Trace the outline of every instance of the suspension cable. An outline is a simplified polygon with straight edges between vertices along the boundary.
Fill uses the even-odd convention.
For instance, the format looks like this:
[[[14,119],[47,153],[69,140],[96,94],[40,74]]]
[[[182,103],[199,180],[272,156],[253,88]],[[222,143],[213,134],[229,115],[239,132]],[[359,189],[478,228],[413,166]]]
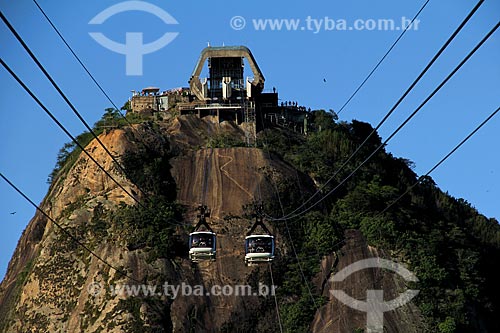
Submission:
[[[273,274],[272,270],[272,266],[270,262],[269,263],[269,269],[271,278],[271,282],[272,284],[270,290],[271,288],[271,291],[272,295],[273,293],[276,310],[277,317],[280,329],[280,332],[283,333],[283,329],[282,325],[280,312],[278,302],[277,297],[275,293],[275,288]]]
[[[27,201],[38,211],[48,219],[55,225],[72,240],[88,252],[97,259],[103,263],[107,266],[115,271],[122,276],[127,278],[138,283],[142,282],[129,275],[123,271],[117,268],[104,259],[79,240],[65,228],[57,222],[53,218],[37,205],[21,190],[15,185],[4,175],[0,171],[0,177],[7,183]]]
[[[5,17],[1,11],[0,13],[0,17],[15,37],[46,77],[68,105],[73,112],[84,125],[103,149],[109,155],[113,161],[124,174],[127,175],[127,173],[123,166],[119,163],[115,156],[113,155],[99,138],[94,131],[78,111],[61,89],[47,71],[30,49],[15,29]],[[149,200],[145,191],[139,186],[135,184],[139,191]]]
[[[439,57],[467,23],[474,14],[479,8],[483,4],[484,0],[480,0],[467,16],[434,56],[413,82],[378,124],[365,139],[348,158],[320,188],[302,204],[293,211],[286,215],[284,218],[291,216],[304,207],[325,189],[328,184],[335,179],[336,176],[341,172],[368,141],[378,130],[385,122],[411,91]]]
[[[122,185],[88,152],[64,126],[40,100],[31,90],[3,60],[0,56],[0,63],[19,84],[58,126],[81,150],[82,152],[86,154],[88,158],[98,166],[101,171],[103,171],[106,176],[110,178],[113,182],[139,205],[143,208],[147,208],[144,204]],[[167,221],[169,224],[184,225],[182,224],[173,220]]]
[[[486,35],[453,70],[434,90],[413,112],[398,128],[365,159],[346,177],[336,186],[325,195],[307,208],[296,214],[291,213],[284,217],[280,218],[274,218],[275,221],[281,221],[294,218],[302,215],[309,211],[320,203],[344,184],[348,180],[364,165],[394,137],[424,106],[450,79],[470,58],[491,36],[496,31],[500,25],[499,21]]]
[[[342,106],[336,114],[339,115],[355,96],[364,85],[370,78],[393,49],[406,32],[412,27],[413,23],[417,18],[423,10],[426,7],[430,0],[427,0],[413,18],[394,42],[375,66],[360,84]]]
[[[297,262],[301,276],[304,281],[308,294],[311,299],[313,304],[316,309],[320,309],[313,294],[308,281],[303,270],[301,261],[297,253],[296,249],[290,230],[287,220],[284,220],[286,232],[290,242],[292,249],[294,255],[297,260]],[[283,217],[285,214],[284,207],[280,196],[278,187],[276,182],[272,176],[271,181],[277,197]],[[272,160],[271,154],[269,149],[269,145],[266,136],[264,136],[264,140],[269,160]],[[261,117],[262,128],[264,131],[265,127],[263,117]],[[320,319],[324,325],[324,320],[320,312]]]
[[[428,171],[423,175],[419,177],[415,183],[407,188],[405,192],[401,194],[398,198],[391,202],[385,209],[381,211],[378,215],[382,215],[393,206],[407,194],[423,180],[427,177],[441,165],[475,134],[500,111],[500,106],[492,113],[480,124],[459,143]]]

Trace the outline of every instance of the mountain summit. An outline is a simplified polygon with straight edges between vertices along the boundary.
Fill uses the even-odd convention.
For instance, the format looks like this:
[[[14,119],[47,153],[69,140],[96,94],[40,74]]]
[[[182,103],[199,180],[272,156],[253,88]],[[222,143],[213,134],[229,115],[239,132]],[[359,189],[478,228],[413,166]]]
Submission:
[[[439,189],[429,176],[407,191],[418,180],[411,161],[395,157],[381,148],[368,162],[358,167],[382,142],[369,124],[358,121],[339,122],[334,112],[307,109],[292,101],[278,103],[278,92],[263,92],[264,77],[248,49],[241,47],[205,48],[190,80],[190,87],[161,92],[154,86],[135,93],[123,108],[128,111],[124,119],[118,110],[109,109],[93,128],[99,139],[86,132],[76,138],[92,159],[73,143],[66,144],[60,151],[47,194],[20,239],[0,288],[0,331],[9,332],[376,332],[383,325],[383,332],[497,332],[500,294],[496,271],[496,259],[500,253],[500,227],[497,220],[486,218],[463,199],[456,199]],[[195,244],[211,252],[210,260],[190,261],[189,251]],[[211,238],[189,237],[196,223],[208,226]],[[248,240],[258,224],[275,246],[263,244],[264,237]],[[247,265],[244,257],[251,252],[269,261]],[[244,59],[252,69],[254,80],[243,80]],[[206,60],[209,64],[209,79],[199,78]],[[411,298],[399,298],[410,290],[415,292]]]

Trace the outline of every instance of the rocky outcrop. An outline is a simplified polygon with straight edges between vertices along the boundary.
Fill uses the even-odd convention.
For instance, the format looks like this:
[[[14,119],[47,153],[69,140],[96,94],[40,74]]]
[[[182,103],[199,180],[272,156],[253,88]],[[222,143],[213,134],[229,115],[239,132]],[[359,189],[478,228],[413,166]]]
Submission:
[[[109,217],[120,204],[131,205],[137,204],[83,153],[70,168],[56,178],[40,207],[77,239],[94,251],[94,256],[80,246],[40,213],[36,213],[20,239],[4,280],[0,286],[0,330],[7,332],[164,332],[275,332],[279,330],[273,297],[226,295],[220,289],[218,294],[207,294],[214,285],[233,289],[240,285],[248,285],[258,291],[259,283],[271,286],[271,273],[268,266],[248,267],[244,266],[244,236],[252,221],[243,218],[243,206],[256,199],[274,200],[275,181],[289,177],[298,182],[304,191],[313,191],[313,182],[281,160],[255,148],[211,148],[213,138],[221,136],[236,141],[245,141],[245,133],[240,126],[227,122],[219,123],[208,117],[181,116],[161,124],[142,124],[101,134],[101,140],[116,157],[142,149],[163,150],[167,148],[176,155],[170,161],[171,170],[163,170],[174,179],[177,199],[186,209],[183,224],[194,225],[196,205],[205,202],[212,210],[211,224],[218,237],[217,261],[192,264],[185,254],[171,259],[152,259],[147,249],[127,247],[119,224]],[[318,310],[312,328],[313,332],[350,332],[366,323],[365,314],[345,307],[330,296],[329,289],[339,287],[327,281],[333,273],[359,259],[375,256],[378,252],[367,245],[358,233],[350,233],[341,251],[319,262],[323,270],[315,279],[316,287],[330,301]],[[366,289],[382,285],[390,287],[389,300],[405,287],[390,274],[367,270],[345,285],[345,291],[362,300]],[[94,158],[129,192],[140,201],[145,196],[116,165],[96,142],[92,141],[87,148]],[[418,332],[419,314],[415,307],[411,305],[385,315],[389,332]],[[146,297],[143,290],[139,291],[138,297],[131,297],[110,288],[122,285],[138,285],[139,281],[156,289]],[[164,295],[165,282],[172,286],[190,286],[192,295]],[[278,256],[286,253],[286,240],[277,233]],[[189,228],[178,227],[176,237],[185,245]],[[205,291],[198,295],[193,289],[198,285]]]
[[[97,273],[101,265],[38,211],[23,233],[9,265],[7,274],[0,287],[0,309],[3,319],[2,323],[6,332],[25,332],[28,328],[35,332],[74,331],[83,318],[75,316],[89,298],[85,287]],[[95,207],[99,206],[109,209],[120,203],[132,204],[133,200],[129,197],[113,182],[86,156],[82,154],[67,173],[58,177],[40,206],[50,217],[76,237],[89,244],[95,243],[94,249],[98,255],[113,259],[110,253],[118,256],[118,252],[110,244],[98,244],[98,239],[86,239],[85,235],[77,234],[91,225],[96,215]],[[95,159],[129,192],[139,192],[118,170],[96,141],[92,141],[87,147]],[[117,130],[100,136],[102,141],[112,153],[119,156],[132,146],[128,144],[123,130]]]
[[[167,138],[180,153],[171,162],[179,200],[187,208],[185,224],[189,226],[193,223],[196,206],[203,200],[213,208],[212,226],[218,235],[218,257],[216,262],[193,265],[184,257],[177,260],[157,260],[151,263],[145,250],[130,250],[116,237],[110,236],[122,232],[107,219],[107,214],[121,204],[132,205],[136,203],[83,153],[67,172],[57,178],[40,207],[71,234],[114,267],[127,272],[129,277],[162,287],[165,282],[174,285],[202,286],[207,290],[214,286],[255,284],[267,274],[266,269],[245,268],[243,257],[244,235],[251,222],[235,217],[243,215],[242,206],[261,195],[268,196],[267,190],[270,186],[257,170],[265,165],[276,174],[286,175],[291,168],[280,161],[269,161],[261,150],[249,148],[198,149],[197,145],[204,144],[211,133],[222,132],[237,139],[245,135],[238,127],[227,123],[217,124],[209,118],[202,120],[187,116],[173,121],[161,128],[142,125],[134,129],[116,130],[104,134],[99,138],[118,159],[128,151],[138,150],[145,140],[150,148],[161,149]],[[131,332],[135,317],[139,314],[142,322],[153,330],[161,328],[177,332],[196,331],[217,331],[236,318],[249,321],[262,305],[262,297],[252,296],[243,297],[218,295],[184,296],[171,300],[168,296],[154,295],[152,305],[142,299],[138,307],[124,295],[111,295],[107,287],[112,285],[138,283],[122,276],[82,248],[38,212],[21,237],[0,290],[0,302],[3,330],[7,332],[23,332],[28,329],[34,332]],[[129,192],[141,198],[140,190],[119,170],[96,142],[92,141],[86,148],[94,158]],[[199,197],[203,187],[207,188],[204,198]],[[180,237],[186,237],[185,231],[180,229]],[[229,215],[234,218],[222,220]],[[270,321],[269,327],[276,326]]]
[[[379,268],[368,268],[357,271],[342,281],[334,281],[333,276],[340,271],[350,265],[365,259],[378,258],[392,259],[382,251],[368,245],[359,231],[355,230],[347,230],[345,237],[345,243],[338,252],[324,258],[321,264],[321,271],[315,281],[318,289],[322,290],[322,294],[329,301],[317,311],[312,327],[312,332],[318,333],[335,332],[353,332],[358,331],[363,332],[367,326],[367,314],[346,305],[334,297],[335,290],[341,290],[355,299],[365,302],[367,297],[367,290],[383,290],[384,301],[391,301],[410,288],[402,277],[393,271]],[[424,332],[420,312],[415,303],[411,301],[391,311],[384,313],[383,318],[384,332],[399,333]]]

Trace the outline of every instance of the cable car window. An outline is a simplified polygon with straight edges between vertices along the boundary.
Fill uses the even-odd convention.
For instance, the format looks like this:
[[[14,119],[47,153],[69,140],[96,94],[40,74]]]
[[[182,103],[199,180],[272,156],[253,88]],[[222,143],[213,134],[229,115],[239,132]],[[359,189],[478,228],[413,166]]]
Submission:
[[[248,239],[248,248],[247,252],[250,253],[272,253],[273,251],[272,246],[273,248],[273,239],[268,237],[254,237],[256,238],[252,238]]]
[[[202,235],[204,234],[197,234],[192,236],[192,238],[191,247],[198,248],[214,247],[213,246],[213,236],[210,234]]]

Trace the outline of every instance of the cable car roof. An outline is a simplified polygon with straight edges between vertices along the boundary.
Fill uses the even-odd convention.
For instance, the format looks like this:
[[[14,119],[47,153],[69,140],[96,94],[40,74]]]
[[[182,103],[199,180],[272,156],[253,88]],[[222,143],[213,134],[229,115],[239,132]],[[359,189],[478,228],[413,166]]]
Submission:
[[[274,238],[274,236],[265,234],[255,234],[247,236],[246,235],[245,239],[256,238],[265,238],[263,237],[270,238]]]
[[[213,232],[209,231],[196,231],[191,233],[190,234],[190,235],[203,234],[217,235]]]

